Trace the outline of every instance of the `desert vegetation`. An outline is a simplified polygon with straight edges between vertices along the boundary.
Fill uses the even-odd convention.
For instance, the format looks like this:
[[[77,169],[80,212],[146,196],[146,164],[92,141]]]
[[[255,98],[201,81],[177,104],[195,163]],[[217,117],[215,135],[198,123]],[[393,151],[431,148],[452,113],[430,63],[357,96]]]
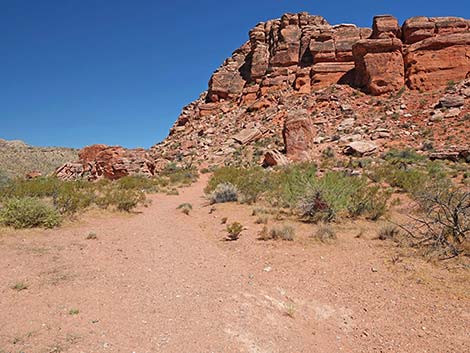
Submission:
[[[375,185],[366,177],[358,177],[347,175],[341,172],[328,172],[322,176],[317,176],[315,164],[302,164],[289,167],[267,170],[257,167],[246,168],[224,167],[215,171],[206,188],[206,193],[212,195],[226,185],[232,185],[239,193],[238,197],[240,202],[250,204],[254,203],[265,204],[271,207],[284,208],[297,215],[299,219],[314,223],[321,221],[330,222],[342,217],[354,218],[363,215],[375,220],[383,216],[387,207],[386,203],[390,196],[390,192]]]
[[[333,241],[337,236],[331,224],[361,218],[374,222],[381,219],[389,223],[381,228],[377,237],[383,240],[400,238],[413,247],[423,249],[425,253],[445,258],[469,253],[470,213],[470,199],[467,180],[469,172],[467,162],[432,161],[410,149],[389,151],[378,158],[347,160],[338,160],[333,156],[324,156],[320,163],[328,162],[327,168],[319,169],[313,162],[268,169],[257,167],[242,167],[226,166],[215,170],[204,191],[213,202],[237,202],[256,205],[253,211],[256,224],[267,224],[269,219],[266,214],[271,213],[277,217],[282,214],[294,221],[318,224],[311,237],[325,243]],[[259,232],[259,240],[292,238],[282,225]],[[393,208],[401,203],[399,195],[405,195],[410,202],[407,220],[394,220]]]
[[[170,193],[178,187],[188,185],[197,179],[199,173],[193,168],[181,168],[170,166],[157,177],[150,178],[142,176],[127,176],[115,181],[103,179],[93,182],[85,180],[64,181],[54,177],[41,177],[29,180],[20,178],[4,180],[0,185],[0,224],[17,228],[30,228],[37,227],[52,228],[60,225],[63,220],[73,218],[79,213],[92,207],[126,212],[130,212],[140,205],[145,205],[147,201],[146,194],[160,192]],[[189,213],[190,209],[184,208],[183,212]]]

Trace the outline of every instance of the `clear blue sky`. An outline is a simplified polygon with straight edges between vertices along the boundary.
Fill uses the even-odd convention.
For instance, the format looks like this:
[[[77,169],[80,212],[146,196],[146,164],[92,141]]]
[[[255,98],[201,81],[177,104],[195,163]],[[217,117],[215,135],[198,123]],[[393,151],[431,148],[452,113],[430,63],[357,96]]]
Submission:
[[[247,40],[247,33],[257,22],[279,17],[284,13],[306,11],[324,16],[330,23],[352,23],[370,27],[373,15],[388,13],[397,16],[400,21],[415,15],[436,16],[452,15],[470,18],[470,0],[356,0],[315,0],[242,0],[234,1],[208,0],[204,1],[156,0],[0,0],[0,138],[21,139],[33,145],[59,145],[79,147],[95,143],[120,144],[129,147],[148,147],[165,137],[183,106],[195,99],[206,87],[211,74],[231,52]]]

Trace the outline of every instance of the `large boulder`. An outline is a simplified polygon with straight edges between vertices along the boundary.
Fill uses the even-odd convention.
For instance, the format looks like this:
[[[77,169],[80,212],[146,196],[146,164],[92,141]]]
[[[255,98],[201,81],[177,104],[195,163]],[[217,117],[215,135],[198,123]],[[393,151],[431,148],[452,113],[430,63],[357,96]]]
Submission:
[[[374,142],[368,141],[354,141],[350,143],[344,148],[344,152],[346,155],[350,155],[360,157],[370,155],[374,153],[377,149],[378,147]]]
[[[293,161],[308,161],[310,157],[309,153],[314,144],[314,139],[316,135],[316,130],[312,120],[307,111],[299,109],[297,110],[291,111],[285,121],[283,131],[283,136],[286,154],[287,158]]]

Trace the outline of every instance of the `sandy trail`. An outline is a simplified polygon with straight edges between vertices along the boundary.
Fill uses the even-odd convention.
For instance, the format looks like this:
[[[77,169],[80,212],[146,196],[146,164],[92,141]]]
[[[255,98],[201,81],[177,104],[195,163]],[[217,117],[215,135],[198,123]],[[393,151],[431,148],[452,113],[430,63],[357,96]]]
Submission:
[[[0,239],[0,352],[253,352],[470,352],[470,304],[467,281],[454,288],[451,281],[465,281],[469,278],[460,272],[453,274],[425,263],[404,261],[396,265],[389,265],[391,253],[385,244],[370,239],[369,230],[359,239],[344,225],[337,245],[313,244],[300,238],[293,242],[263,242],[256,240],[256,234],[262,226],[254,224],[249,207],[222,204],[211,214],[202,196],[206,180],[204,176],[199,182],[182,190],[179,196],[154,195],[150,206],[137,215],[96,217],[56,230],[36,230],[3,234]],[[222,242],[224,232],[219,220],[224,216],[233,221],[237,220],[248,227],[238,242]],[[175,208],[184,202],[192,203],[194,209],[188,217]],[[21,280],[27,283],[28,289],[17,292],[10,287]],[[97,234],[97,240],[86,240],[89,231]]]

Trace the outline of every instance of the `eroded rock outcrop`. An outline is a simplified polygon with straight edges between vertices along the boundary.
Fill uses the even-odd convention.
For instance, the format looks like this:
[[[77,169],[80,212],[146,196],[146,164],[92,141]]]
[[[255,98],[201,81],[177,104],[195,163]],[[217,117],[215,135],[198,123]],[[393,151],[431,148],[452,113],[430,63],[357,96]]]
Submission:
[[[461,18],[451,17],[430,18],[424,17],[409,18],[401,27],[395,17],[388,15],[375,16],[372,28],[360,28],[354,25],[345,24],[332,26],[323,17],[301,13],[297,14],[286,14],[280,19],[260,23],[249,32],[249,40],[211,76],[206,102],[219,102],[224,100],[241,101],[247,103],[255,101],[259,97],[289,87],[301,93],[309,93],[313,90],[339,83],[355,84],[375,96],[401,89],[405,84],[412,89],[436,89],[450,81],[458,81],[466,78],[470,71],[470,36],[469,21]]]
[[[68,163],[57,169],[56,174],[57,177],[64,180],[71,180],[85,178],[92,180],[103,178],[113,180],[130,175],[137,175],[152,176],[155,172],[155,163],[144,149],[128,149],[118,146],[110,146],[99,144],[83,148],[79,153],[79,161]]]

